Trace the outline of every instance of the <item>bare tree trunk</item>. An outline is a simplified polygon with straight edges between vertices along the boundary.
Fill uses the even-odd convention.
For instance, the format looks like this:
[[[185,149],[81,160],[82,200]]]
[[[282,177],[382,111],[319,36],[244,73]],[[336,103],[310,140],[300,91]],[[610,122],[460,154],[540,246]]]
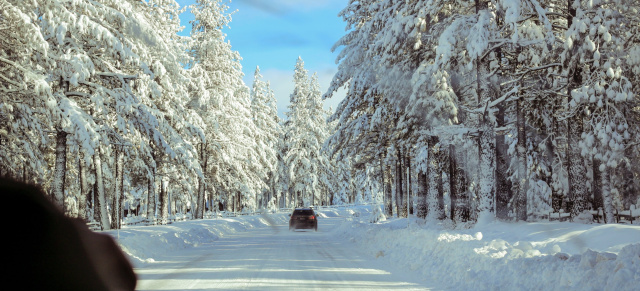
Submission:
[[[622,188],[623,201],[625,202],[625,205],[636,204],[638,200],[640,193],[638,186],[638,181],[634,178],[634,174],[633,167],[630,161],[634,160],[633,147],[625,147],[624,154],[627,162],[621,165],[624,167],[621,169],[622,173],[622,184],[624,185]]]
[[[479,123],[479,130],[480,136],[478,142],[479,163],[478,172],[478,218],[492,219],[494,214],[495,161],[495,139],[493,129],[490,122],[490,113],[487,109],[480,118]],[[476,59],[476,86],[477,102],[479,106],[485,106],[491,99],[488,76],[489,72],[489,65],[486,60]],[[488,1],[479,0],[475,0],[476,13],[479,14],[481,10],[488,10]]]
[[[422,166],[418,172],[417,191],[417,195],[416,216],[423,219],[426,218],[427,214],[427,174],[423,171]]]
[[[513,195],[510,181],[507,179],[509,166],[507,152],[508,147],[505,142],[505,136],[502,134],[496,134],[496,186],[496,207],[495,205],[496,213],[496,217],[499,219],[505,220],[509,219],[509,203]],[[498,105],[498,111],[496,115],[497,125],[499,127],[505,127],[505,112],[504,105]]]
[[[581,154],[581,148],[579,144],[583,130],[583,117],[582,110],[578,109],[573,117],[568,119],[567,155],[569,195],[569,200],[571,204],[570,213],[575,217],[587,208],[586,201],[587,190],[586,187],[587,180],[585,175],[586,171]],[[568,78],[567,95],[571,97],[571,92],[578,86],[582,85],[582,65],[576,56],[569,56],[570,60],[568,63],[570,65]],[[575,18],[577,11],[573,4],[574,0],[567,0],[567,5],[569,13],[568,22],[568,28],[572,25],[574,16]]]
[[[92,206],[93,214],[92,216],[94,221],[99,222],[101,222],[101,218],[100,214],[99,205],[98,191],[97,174],[94,182],[91,187],[92,189]]]
[[[518,191],[517,198],[515,202],[516,215],[516,219],[522,221],[527,221],[527,215],[527,159],[526,150],[527,146],[526,141],[526,133],[524,112],[522,111],[521,100],[517,100],[516,103],[517,125],[517,135],[518,139],[517,143],[518,173]]]
[[[457,164],[455,154],[455,147],[452,143],[449,146],[449,165],[448,169],[449,183],[450,208],[450,216],[452,221],[456,222],[458,213],[456,206],[457,206],[458,192],[459,188],[457,186],[458,180],[459,180],[457,168]]]
[[[406,178],[407,183],[407,187],[406,189],[407,195],[408,211],[409,215],[412,215],[414,211],[413,207],[415,206],[413,204],[414,200],[412,196],[411,186],[412,188],[411,181],[411,163],[409,150],[407,150],[406,160],[407,176],[407,180]]]
[[[601,172],[602,182],[602,193],[604,209],[604,213],[605,223],[609,224],[616,223],[614,213],[613,201],[612,197],[611,188],[611,180],[610,169],[606,169]]]
[[[440,205],[439,190],[438,192],[440,178],[441,176],[438,159],[440,147],[438,143],[439,141],[437,136],[430,136],[428,139],[428,155],[427,178],[428,182],[427,183],[427,220],[438,220],[442,215]]]
[[[385,175],[385,172],[387,172],[387,168],[384,163],[384,159],[385,155],[384,153],[380,153],[380,163],[381,179],[381,183],[383,190],[383,196],[384,212],[387,217],[393,217],[391,187],[389,179],[389,175]]]
[[[445,203],[444,198],[444,193],[448,186],[448,179],[445,183],[445,181],[443,173],[445,169],[444,170],[444,165],[448,164],[448,157],[446,154],[446,149],[443,145],[439,145],[438,156],[437,155],[438,169],[438,206],[440,214],[438,219],[442,220],[446,219]]]
[[[290,188],[288,188],[285,194],[284,192],[285,198],[285,202],[284,200],[285,206],[286,208],[293,207],[293,198],[294,200],[293,190]]]
[[[266,195],[264,195],[265,193],[263,189],[260,195],[257,191],[254,194],[254,200],[255,210],[257,210],[261,208],[262,207],[260,207],[264,199],[260,200],[260,196],[264,197]]]
[[[221,197],[224,197],[223,206],[224,211],[230,211],[230,209],[232,202],[230,199],[231,199],[231,195],[229,191],[225,191],[222,195]]]
[[[61,130],[58,130],[56,136],[55,164],[53,186],[53,202],[58,208],[64,212],[65,208],[64,201],[64,196],[66,177],[66,169],[67,133]]]
[[[168,224],[168,208],[170,201],[169,202],[168,192],[165,186],[166,182],[162,176],[160,179],[160,204],[161,224],[164,225]]]
[[[554,175],[554,166],[556,163],[556,153],[555,155],[556,148],[554,145],[554,141],[551,137],[547,137],[546,146],[547,151],[546,154],[546,158],[548,165],[549,172],[545,180],[549,186],[551,190],[551,206],[554,212],[559,212],[561,205],[562,198],[560,196],[555,186]],[[553,117],[552,128],[554,136],[557,131],[557,119]]]
[[[494,165],[495,157],[495,148],[492,140],[494,140],[491,127],[486,123],[489,121],[483,121],[483,125],[481,131],[480,142],[480,164],[478,168],[479,182],[479,196],[478,215],[484,215],[488,218],[493,217],[494,207],[495,163]]]
[[[160,168],[160,164],[158,155],[154,146],[150,141],[151,155],[151,159],[149,162],[150,176],[148,182],[148,188],[147,195],[148,193],[147,206],[147,220],[150,225],[154,225],[157,223],[156,216],[156,211],[158,198],[156,192],[156,180],[157,174]],[[193,204],[191,210],[193,212]]]
[[[85,222],[89,222],[89,217],[87,211],[87,202],[91,196],[91,191],[88,186],[86,174],[86,167],[84,164],[84,160],[79,155],[78,162],[78,169],[80,192],[78,196],[78,218]]]
[[[396,174],[397,178],[396,195],[396,202],[397,202],[396,206],[398,214],[398,217],[407,217],[407,210],[406,205],[404,199],[404,195],[403,191],[404,187],[404,182],[403,175],[404,177],[403,168],[403,156],[400,149],[398,149],[397,154],[397,163]]]
[[[270,194],[269,200],[266,201],[265,206],[266,206],[270,205],[268,203],[273,200],[274,202],[273,206],[278,207],[279,203],[276,190],[276,176],[277,174],[274,170],[271,174],[270,185],[271,185]],[[327,205],[329,205],[331,201],[327,201]],[[327,199],[329,199],[329,195],[327,195]]]
[[[231,205],[231,211],[235,213],[236,211],[236,198],[234,193],[233,195],[231,191],[229,194],[230,201],[229,201]]]
[[[571,209],[570,209],[572,216],[576,216],[587,208],[587,202],[586,198],[587,190],[586,185],[587,179],[585,174],[586,170],[583,159],[581,155],[581,150],[579,143],[583,129],[582,124],[582,114],[577,113],[575,114],[580,116],[571,119],[568,123],[568,138],[567,155],[566,153],[568,168],[569,200],[572,205]]]
[[[393,205],[392,176],[392,172],[391,165],[387,164],[384,165],[385,171],[387,173],[385,181],[385,194],[387,198],[386,201],[385,208],[385,212],[388,217],[393,217]]]
[[[115,189],[112,202],[111,221],[111,225],[113,229],[121,229],[121,209],[123,197],[123,177],[124,157],[124,153],[121,146],[116,146],[115,152],[116,156],[116,166]]]
[[[100,221],[102,230],[110,230],[111,228],[110,221],[108,216],[107,203],[106,195],[103,180],[102,167],[99,147],[94,154],[94,162],[96,174],[96,180],[97,188],[96,186],[97,194],[97,206],[93,210],[98,212],[99,220]]]
[[[204,216],[204,207],[205,193],[206,183],[203,177],[198,176],[198,187],[197,202],[195,206],[195,212],[194,219],[202,219]],[[200,149],[199,153],[201,165],[203,165],[203,176],[206,171],[206,167],[207,163],[205,155],[205,146],[203,142],[200,146]]]
[[[398,208],[400,204],[398,196],[398,187],[399,183],[398,176],[398,168],[399,168],[397,159],[393,162],[395,163],[394,167],[394,171],[393,182],[394,182],[393,189],[393,197],[395,204],[394,211],[395,209],[395,216],[399,218],[400,217],[399,208]]]
[[[170,202],[169,205],[169,216],[174,216],[176,215],[177,203],[176,199],[174,199],[175,197],[171,194],[173,193],[169,192],[168,198]]]
[[[148,180],[147,203],[147,220],[149,224],[154,225],[156,224],[155,215],[156,202],[155,183],[155,168],[152,167],[151,170],[150,176]]]
[[[603,190],[602,183],[604,178],[602,177],[603,173],[599,170],[600,164],[601,166],[601,161],[595,158],[592,158],[593,183],[592,188],[593,202],[593,206],[594,210],[598,210],[599,208],[603,208]]]
[[[382,188],[382,202],[384,209],[384,213],[387,217],[391,217],[393,215],[393,211],[391,208],[391,200],[387,192],[387,176],[383,173],[385,173],[386,169],[384,165],[384,153],[380,152],[380,185]]]
[[[66,174],[67,134],[62,128],[56,128],[55,164],[53,182],[53,203],[64,213],[66,213],[64,199],[65,193]],[[60,77],[59,85],[65,94],[69,91],[69,82]]]

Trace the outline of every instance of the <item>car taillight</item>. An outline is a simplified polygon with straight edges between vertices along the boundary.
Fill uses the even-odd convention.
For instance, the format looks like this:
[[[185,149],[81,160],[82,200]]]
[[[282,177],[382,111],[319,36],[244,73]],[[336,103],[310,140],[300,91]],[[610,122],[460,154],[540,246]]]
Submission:
[[[310,220],[314,220],[315,218],[315,216],[310,216]]]

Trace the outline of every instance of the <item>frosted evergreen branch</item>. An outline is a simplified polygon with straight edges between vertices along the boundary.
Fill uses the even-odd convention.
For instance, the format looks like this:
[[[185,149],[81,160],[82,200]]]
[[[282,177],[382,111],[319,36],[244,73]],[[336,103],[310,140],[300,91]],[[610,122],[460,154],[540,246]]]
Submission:
[[[522,80],[527,74],[538,71],[547,69],[553,67],[562,67],[562,63],[554,63],[550,64],[533,68],[529,68],[525,71],[516,73],[515,75],[521,75],[517,78],[500,84],[501,86],[505,86],[515,82],[518,82]]]
[[[97,75],[104,77],[111,77],[120,78],[126,80],[133,80],[138,78],[140,76],[136,75],[129,75],[118,73],[100,72],[96,72],[96,76]]]
[[[10,79],[9,79],[3,75],[1,74],[0,73],[0,77],[4,80],[12,85],[13,85],[17,87],[22,87],[21,84],[18,83]]]
[[[19,64],[5,58],[1,56],[0,57],[0,61],[4,62],[10,65],[11,65],[17,69],[18,69],[26,73],[31,73],[31,71],[26,69],[22,66]]]
[[[64,94],[68,97],[76,96],[79,97],[83,97],[87,98],[91,96],[92,95],[87,93],[75,91],[69,91]]]

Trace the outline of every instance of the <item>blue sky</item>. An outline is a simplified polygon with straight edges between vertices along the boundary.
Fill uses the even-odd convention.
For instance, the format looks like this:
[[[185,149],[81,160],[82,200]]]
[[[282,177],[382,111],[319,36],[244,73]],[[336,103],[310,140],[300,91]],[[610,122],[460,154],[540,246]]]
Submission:
[[[283,117],[289,102],[289,96],[293,91],[293,72],[298,55],[302,58],[310,75],[317,71],[321,88],[324,93],[337,69],[335,62],[337,53],[331,53],[331,48],[336,41],[345,34],[345,23],[337,15],[347,4],[349,0],[234,0],[226,3],[229,7],[228,12],[233,12],[231,24],[224,31],[234,50],[238,51],[243,58],[242,63],[245,83],[251,88],[255,67],[259,66],[265,81],[270,81],[278,102],[278,114]],[[189,20],[193,20],[193,15],[188,11],[181,16],[181,22],[185,29],[182,34],[188,35],[190,28]],[[331,106],[335,109],[344,95],[343,90],[324,103],[327,109]],[[196,0],[175,0],[182,6],[193,4]]]

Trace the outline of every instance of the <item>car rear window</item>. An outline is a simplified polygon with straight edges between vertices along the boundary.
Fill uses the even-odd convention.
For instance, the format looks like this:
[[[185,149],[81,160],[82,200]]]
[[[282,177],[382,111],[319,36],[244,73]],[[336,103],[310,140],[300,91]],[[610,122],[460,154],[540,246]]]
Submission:
[[[314,214],[313,210],[294,210],[293,216],[294,215],[314,215]]]

